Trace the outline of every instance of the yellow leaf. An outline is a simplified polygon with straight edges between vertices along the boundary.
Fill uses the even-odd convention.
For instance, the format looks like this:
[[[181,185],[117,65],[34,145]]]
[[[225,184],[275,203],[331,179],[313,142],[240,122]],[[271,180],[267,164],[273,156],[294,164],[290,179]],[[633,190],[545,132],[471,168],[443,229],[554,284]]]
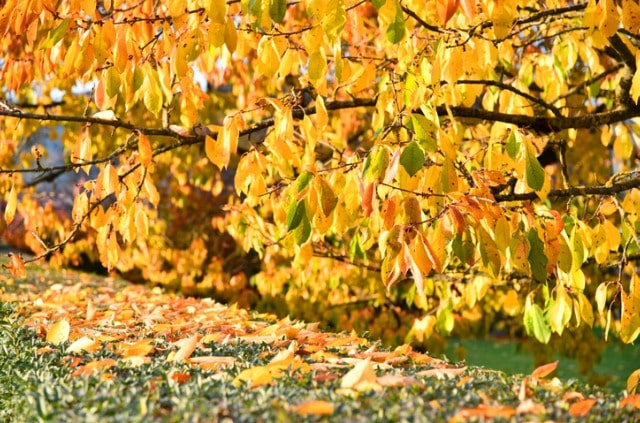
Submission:
[[[316,101],[316,125],[319,130],[324,129],[328,122],[328,116],[324,101],[322,96],[317,96]]]
[[[361,387],[366,387],[376,383],[376,376],[375,371],[371,363],[370,358],[360,361],[346,374],[345,374],[341,381],[341,388],[346,389],[358,389]]]
[[[622,0],[622,24],[624,28],[637,35],[640,30],[640,4],[635,0]]]
[[[184,361],[190,357],[195,350],[198,344],[199,338],[198,334],[193,336],[183,339],[177,343],[180,347],[178,351],[174,355],[168,357],[167,361],[177,362],[180,361]]]
[[[503,308],[506,314],[510,316],[514,316],[519,313],[521,308],[521,304],[519,300],[517,292],[513,289],[510,289],[507,294],[504,298],[503,303]]]
[[[150,141],[147,136],[143,134],[139,134],[138,139],[138,150],[139,154],[140,162],[144,167],[148,167],[151,162],[153,158],[153,152]]]
[[[626,389],[627,389],[627,393],[630,395],[636,394],[637,391],[638,393],[638,389],[640,381],[640,369],[637,369],[631,374],[627,380]]]
[[[630,96],[633,101],[637,103],[638,103],[638,99],[640,96],[640,67],[638,67],[632,79],[632,84],[630,90]]]
[[[17,191],[14,184],[12,184],[10,191],[7,198],[7,203],[5,207],[4,214],[4,218],[7,225],[11,224],[14,219],[17,206]]]
[[[227,8],[227,4],[226,0],[205,0],[204,5],[207,15],[211,21],[211,22],[221,24],[225,23]]]
[[[84,336],[74,341],[67,349],[66,352],[69,353],[78,353],[82,351],[91,351],[96,344],[95,340],[92,339],[86,336]]]
[[[232,382],[233,386],[240,387],[246,382],[250,383],[250,387],[253,388],[270,383],[275,379],[279,378],[283,373],[283,369],[279,367],[256,366],[240,372]]]
[[[614,35],[618,28],[620,21],[620,17],[614,0],[600,0],[596,6],[596,19],[598,19],[598,26],[604,37],[608,38]]]
[[[65,342],[68,340],[70,332],[70,325],[67,320],[63,319],[52,325],[47,332],[46,341],[49,343],[57,345]]]

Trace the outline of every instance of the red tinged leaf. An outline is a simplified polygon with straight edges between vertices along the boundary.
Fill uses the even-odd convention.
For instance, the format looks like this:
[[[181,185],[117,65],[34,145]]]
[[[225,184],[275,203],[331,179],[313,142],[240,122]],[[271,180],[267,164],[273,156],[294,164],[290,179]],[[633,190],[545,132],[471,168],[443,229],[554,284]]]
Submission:
[[[446,26],[448,22],[455,13],[457,9],[459,4],[459,0],[438,0],[437,4],[437,8],[438,14],[442,23]]]
[[[367,184],[362,193],[362,205],[363,211],[365,216],[369,217],[373,211],[374,206],[375,192],[376,192],[375,188],[376,186],[374,182],[370,182],[372,183]]]
[[[545,378],[555,371],[560,361],[554,361],[556,362],[549,363],[538,367],[532,372],[531,377],[535,380],[541,379]]]
[[[172,372],[170,376],[172,380],[179,384],[183,384],[187,382],[191,379],[191,375],[187,373],[179,372]]]

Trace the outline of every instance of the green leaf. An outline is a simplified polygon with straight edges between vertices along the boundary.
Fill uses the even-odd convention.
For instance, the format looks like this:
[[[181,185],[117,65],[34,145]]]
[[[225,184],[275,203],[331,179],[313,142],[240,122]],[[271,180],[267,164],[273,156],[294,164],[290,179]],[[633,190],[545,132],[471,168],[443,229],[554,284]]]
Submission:
[[[405,35],[405,31],[404,16],[401,8],[399,4],[397,4],[396,13],[395,19],[388,27],[386,32],[387,38],[391,43],[395,44],[401,41]]]
[[[42,46],[43,49],[47,49],[52,47],[58,43],[67,34],[70,24],[71,18],[65,18],[60,24],[59,26],[49,32],[48,36],[46,40]]]
[[[423,115],[419,114],[412,114],[411,116],[410,125],[414,132],[421,146],[428,152],[435,152],[437,149],[437,144],[433,134],[436,132],[437,128],[435,124]]]
[[[541,190],[544,184],[545,176],[544,170],[538,161],[533,147],[529,142],[525,142],[525,170],[527,185],[532,189],[536,191]]]
[[[527,237],[530,245],[530,249],[528,259],[531,268],[531,272],[534,279],[539,282],[546,282],[547,278],[547,272],[546,268],[548,260],[544,252],[544,245],[535,229],[531,228],[527,234]]]
[[[303,191],[308,185],[311,180],[313,175],[311,172],[305,171],[300,174],[296,180],[296,184],[297,192],[299,193]]]
[[[269,13],[272,20],[278,23],[282,23],[286,13],[287,5],[287,0],[271,0],[269,9]]]
[[[505,149],[508,154],[512,159],[516,159],[519,151],[520,151],[520,147],[521,143],[517,138],[514,131],[511,131],[505,142]]]
[[[361,259],[365,259],[365,253],[362,247],[360,240],[359,234],[357,232],[351,240],[349,247],[349,255],[350,261],[354,261],[356,258]]]
[[[400,163],[404,168],[409,175],[413,176],[424,166],[425,160],[425,154],[421,147],[419,146],[417,142],[413,141],[408,144],[404,149],[400,157]]]
[[[319,198],[322,211],[325,217],[329,217],[331,213],[335,208],[337,204],[338,199],[329,183],[323,179],[319,177],[318,179],[320,187],[319,194]]]
[[[550,339],[551,333],[550,328],[544,317],[543,312],[537,304],[533,304],[530,297],[527,297],[524,315],[524,323],[527,334],[531,336],[532,335],[539,341],[546,344]]]
[[[374,7],[378,10],[386,3],[386,0],[372,0],[372,3]]]
[[[301,224],[297,227],[293,233],[295,243],[298,245],[304,244],[310,238],[311,232],[311,226],[308,218],[305,212],[301,218]]]
[[[447,305],[444,307],[439,307],[436,318],[436,327],[439,333],[447,335],[453,330],[454,324],[454,318],[452,310],[453,306],[451,301],[447,301]]]
[[[370,154],[365,162],[364,171],[365,177],[368,173],[374,180],[382,180],[386,173],[390,163],[391,156],[388,148],[381,146],[372,154]]]
[[[304,198],[297,201],[294,199],[290,204],[287,213],[286,220],[287,228],[287,232],[295,229],[299,226],[303,219],[303,217],[306,217],[306,210]]]

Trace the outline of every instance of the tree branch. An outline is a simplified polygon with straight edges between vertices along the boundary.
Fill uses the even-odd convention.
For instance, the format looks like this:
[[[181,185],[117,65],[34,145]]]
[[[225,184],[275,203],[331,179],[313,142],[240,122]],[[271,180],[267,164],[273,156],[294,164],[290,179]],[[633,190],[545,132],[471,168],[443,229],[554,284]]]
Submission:
[[[615,182],[609,185],[595,186],[582,186],[551,190],[548,195],[549,198],[566,198],[578,196],[591,196],[595,195],[608,196],[617,194],[635,188],[640,188],[640,174],[634,177],[620,182]],[[529,192],[518,194],[513,193],[507,194],[498,194],[493,197],[498,202],[523,201],[539,199],[536,192]]]

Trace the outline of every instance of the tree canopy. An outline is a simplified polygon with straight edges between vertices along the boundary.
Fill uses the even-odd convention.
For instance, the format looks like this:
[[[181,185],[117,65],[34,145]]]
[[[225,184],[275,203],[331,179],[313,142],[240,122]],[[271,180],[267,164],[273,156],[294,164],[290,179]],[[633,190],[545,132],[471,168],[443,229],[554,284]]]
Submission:
[[[323,301],[356,300],[372,293],[421,310],[411,333],[416,340],[451,331],[456,324],[497,310],[520,323],[529,335],[543,342],[571,327],[601,325],[629,344],[640,335],[640,279],[635,268],[640,255],[640,175],[638,171],[640,6],[634,1],[418,0],[277,0],[97,1],[3,0],[0,13],[2,102],[0,106],[0,191],[5,199],[3,230],[24,233],[24,241],[38,256],[61,261],[94,255],[106,268],[138,273],[144,279],[169,285],[246,284],[241,277],[219,278],[230,266],[219,256],[230,242],[259,253],[263,276],[253,281],[260,293],[277,295],[291,279],[301,287],[290,295]],[[37,186],[76,172],[70,217],[46,204]],[[65,163],[48,167],[44,146],[24,141],[44,129],[63,148]],[[14,256],[9,269],[18,277],[25,270],[22,258]]]

